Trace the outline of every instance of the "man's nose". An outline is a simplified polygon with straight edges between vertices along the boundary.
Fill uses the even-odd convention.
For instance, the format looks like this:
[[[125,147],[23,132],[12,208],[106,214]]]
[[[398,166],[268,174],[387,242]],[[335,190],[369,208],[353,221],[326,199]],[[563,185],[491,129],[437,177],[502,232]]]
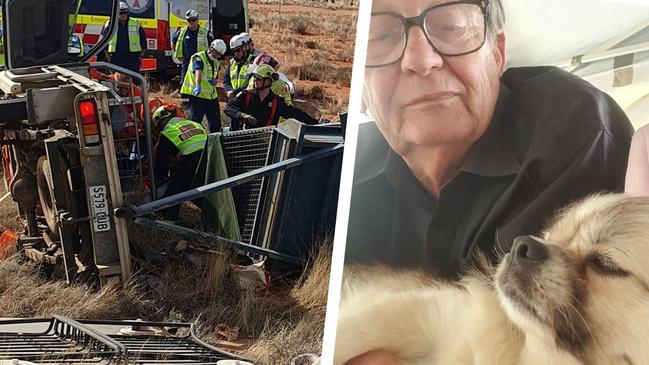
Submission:
[[[444,61],[441,55],[435,51],[427,39],[421,28],[417,27],[411,27],[409,31],[407,43],[401,63],[402,73],[415,72],[421,75],[425,76],[433,70],[433,69],[442,67]]]

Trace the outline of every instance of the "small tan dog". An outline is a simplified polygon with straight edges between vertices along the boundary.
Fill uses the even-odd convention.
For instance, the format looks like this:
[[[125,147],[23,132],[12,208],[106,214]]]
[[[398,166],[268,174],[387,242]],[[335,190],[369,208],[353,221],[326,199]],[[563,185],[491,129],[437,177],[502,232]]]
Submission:
[[[385,350],[407,365],[460,364],[514,364],[518,365],[547,364],[611,364],[640,365],[649,364],[649,198],[631,198],[621,194],[594,196],[563,210],[546,232],[543,239],[529,236],[517,237],[509,254],[505,255],[495,273],[469,275],[460,283],[441,282],[418,272],[393,270],[383,267],[351,267],[347,269],[338,322],[334,364],[340,365],[361,354],[377,349]]]

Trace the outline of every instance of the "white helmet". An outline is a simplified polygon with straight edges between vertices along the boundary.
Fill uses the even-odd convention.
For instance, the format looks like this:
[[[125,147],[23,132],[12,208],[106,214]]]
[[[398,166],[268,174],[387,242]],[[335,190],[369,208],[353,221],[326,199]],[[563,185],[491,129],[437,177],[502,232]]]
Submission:
[[[283,74],[284,73],[278,72],[279,79],[283,81],[288,85],[290,94],[293,95],[295,94],[295,88],[294,84]]]
[[[241,37],[243,43],[248,43],[252,41],[252,39],[248,32],[243,32],[238,35]]]
[[[127,3],[123,1],[120,1],[119,5],[119,9],[120,11],[129,10],[129,7]]]
[[[194,18],[198,18],[198,13],[197,11],[193,9],[190,9],[186,11],[185,16],[186,19]]]
[[[222,39],[216,39],[211,42],[210,47],[211,48],[218,52],[219,54],[223,55],[226,53],[227,47],[225,43]]]
[[[241,47],[245,43],[242,38],[241,35],[241,34],[237,35],[236,35],[231,38],[229,43],[230,47],[230,49],[234,50],[236,48]]]

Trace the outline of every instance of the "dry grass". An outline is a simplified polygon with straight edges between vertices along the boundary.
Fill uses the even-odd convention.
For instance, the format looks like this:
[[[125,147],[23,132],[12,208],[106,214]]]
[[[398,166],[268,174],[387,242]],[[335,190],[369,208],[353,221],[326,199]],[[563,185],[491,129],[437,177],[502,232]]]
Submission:
[[[11,260],[0,261],[0,317],[41,317],[56,314],[78,318],[112,318],[117,319],[138,317],[142,313],[148,312],[154,308],[151,303],[144,298],[140,288],[134,285],[118,290],[108,287],[96,292],[91,291],[84,285],[67,286],[63,281],[49,281],[42,278],[39,274],[39,266],[32,264],[20,263],[18,257],[14,256]]]
[[[307,6],[328,8],[335,9],[357,9],[358,5],[358,0],[293,0],[289,2],[285,0],[251,0],[250,3],[262,4],[277,5],[279,6],[284,5],[303,5]]]
[[[319,81],[331,84],[336,84],[342,86],[348,86],[352,71],[351,67],[338,67],[323,63],[318,62],[310,64],[293,64],[288,66],[284,69],[287,75],[290,75],[299,80]]]
[[[332,240],[330,236],[319,252],[313,255],[314,259],[309,265],[306,271],[295,286],[291,290],[288,296],[294,300],[293,309],[284,311],[284,316],[288,319],[281,324],[273,324],[271,320],[265,325],[260,338],[254,345],[245,352],[245,356],[256,359],[265,364],[275,363],[280,364],[288,364],[291,358],[302,353],[321,353],[329,274],[331,267],[331,244]]]
[[[356,21],[356,15],[352,19],[346,18],[342,15],[338,16],[330,16],[324,17],[318,13],[294,13],[270,12],[258,12],[253,14],[254,24],[253,30],[255,34],[272,33],[287,33],[287,29],[291,33],[299,35],[318,35],[340,37],[349,37],[350,34],[354,34]]]
[[[265,50],[277,58],[281,66],[280,70],[293,81],[297,90],[297,97],[307,101],[297,105],[314,116],[323,115],[330,119],[336,120],[338,111],[346,111],[351,77],[351,69],[353,58],[353,39],[355,32],[357,17],[356,8],[341,6],[341,2],[335,3],[336,8],[331,8],[331,3],[312,1],[284,3],[281,7],[278,2],[270,2],[278,5],[260,7],[260,1],[252,2],[251,13],[255,21],[252,33],[257,47]],[[311,9],[296,4],[317,5],[327,4],[324,9]]]
[[[222,323],[239,330],[240,337],[255,339],[254,345],[242,354],[261,364],[288,364],[295,355],[308,352],[319,353],[321,346],[331,255],[331,237],[318,245],[321,249],[313,255],[313,261],[308,264],[305,274],[295,282],[284,283],[263,293],[240,289],[238,278],[231,269],[232,256],[227,254],[192,256],[186,253],[170,258],[166,264],[140,271],[133,283],[121,289],[107,288],[97,291],[89,291],[86,287],[78,285],[69,286],[60,281],[48,281],[38,276],[38,267],[19,263],[14,259],[0,262],[0,317],[27,317],[59,314],[77,318],[141,318],[147,320],[172,321],[197,321],[199,335],[209,342],[215,342],[214,327]],[[161,238],[150,237],[149,243]]]

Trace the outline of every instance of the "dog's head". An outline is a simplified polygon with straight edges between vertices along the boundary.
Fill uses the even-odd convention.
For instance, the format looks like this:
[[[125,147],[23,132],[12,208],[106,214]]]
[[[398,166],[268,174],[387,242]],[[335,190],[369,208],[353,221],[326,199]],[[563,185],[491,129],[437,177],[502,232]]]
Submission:
[[[524,236],[516,238],[510,252],[499,265],[496,276],[496,284],[503,306],[510,317],[528,336],[537,336],[545,341],[553,341],[555,345],[586,363],[623,363],[636,364],[649,362],[649,259],[649,198],[631,198],[621,194],[593,196],[562,211],[547,230],[543,238]]]

